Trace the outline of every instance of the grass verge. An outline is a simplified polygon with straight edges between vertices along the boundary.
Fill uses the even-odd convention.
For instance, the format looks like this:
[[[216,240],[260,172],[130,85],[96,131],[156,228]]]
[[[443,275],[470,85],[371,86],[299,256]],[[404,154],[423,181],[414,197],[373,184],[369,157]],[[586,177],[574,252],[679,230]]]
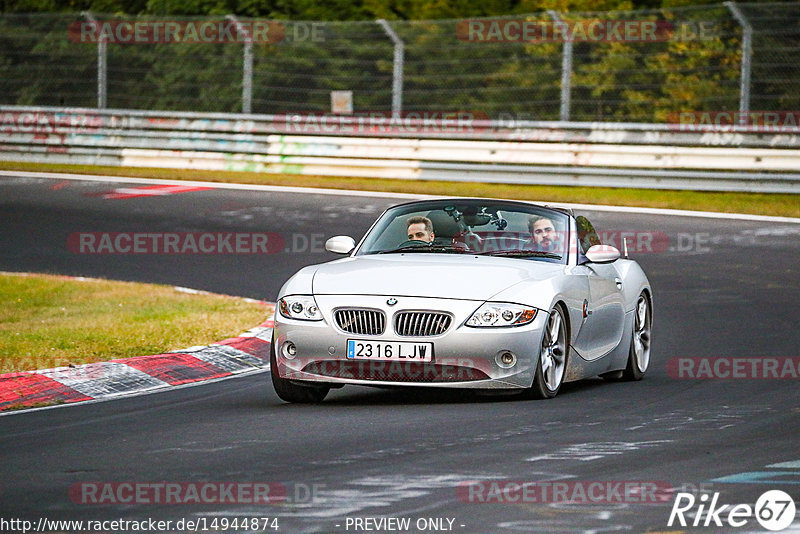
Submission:
[[[647,207],[794,217],[800,217],[800,202],[796,194],[767,194],[753,193],[685,191],[621,188],[521,185],[387,179],[332,177],[229,171],[213,171],[51,164],[0,162],[0,170],[42,171],[149,178],[198,180],[214,182],[325,188],[438,195],[490,197],[555,202]]]
[[[238,298],[219,295],[181,292],[170,286],[90,279],[80,280],[48,275],[26,275],[0,272],[0,373],[17,372],[154,354],[210,343],[234,336],[263,322],[272,312],[265,305]]]

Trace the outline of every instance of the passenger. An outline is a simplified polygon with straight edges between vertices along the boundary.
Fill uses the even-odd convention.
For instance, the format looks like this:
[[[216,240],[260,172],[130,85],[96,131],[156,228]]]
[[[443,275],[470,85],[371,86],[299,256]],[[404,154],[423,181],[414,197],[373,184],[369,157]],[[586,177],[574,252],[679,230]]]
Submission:
[[[530,218],[528,225],[531,234],[531,238],[523,248],[550,252],[555,251],[561,251],[561,237],[552,221],[546,217],[540,216]]]

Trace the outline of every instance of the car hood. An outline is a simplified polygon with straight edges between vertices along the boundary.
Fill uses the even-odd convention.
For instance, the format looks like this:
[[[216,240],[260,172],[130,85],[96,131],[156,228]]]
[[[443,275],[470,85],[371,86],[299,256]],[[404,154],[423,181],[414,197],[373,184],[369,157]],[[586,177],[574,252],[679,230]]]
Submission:
[[[352,257],[317,266],[313,279],[313,294],[347,294],[409,296],[487,300],[498,293],[524,280],[544,280],[564,271],[564,265],[532,260],[467,255],[429,254],[408,254],[376,255]]]

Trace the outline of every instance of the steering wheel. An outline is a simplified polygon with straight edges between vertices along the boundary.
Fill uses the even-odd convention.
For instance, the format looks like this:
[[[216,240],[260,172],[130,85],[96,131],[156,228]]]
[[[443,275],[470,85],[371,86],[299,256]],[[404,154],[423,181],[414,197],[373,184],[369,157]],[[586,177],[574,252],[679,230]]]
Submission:
[[[396,248],[415,247],[419,248],[431,246],[431,243],[419,240],[406,240]]]

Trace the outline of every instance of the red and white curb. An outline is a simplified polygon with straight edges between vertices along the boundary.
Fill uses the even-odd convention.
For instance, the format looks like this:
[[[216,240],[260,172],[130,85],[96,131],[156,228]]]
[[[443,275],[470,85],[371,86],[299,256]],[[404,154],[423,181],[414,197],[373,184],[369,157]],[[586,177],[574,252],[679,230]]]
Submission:
[[[199,382],[264,371],[269,368],[269,355],[273,324],[271,318],[259,326],[237,336],[205,346],[194,347],[160,354],[42,370],[0,374],[0,415],[14,413],[18,410],[88,401],[93,401],[154,391]]]

